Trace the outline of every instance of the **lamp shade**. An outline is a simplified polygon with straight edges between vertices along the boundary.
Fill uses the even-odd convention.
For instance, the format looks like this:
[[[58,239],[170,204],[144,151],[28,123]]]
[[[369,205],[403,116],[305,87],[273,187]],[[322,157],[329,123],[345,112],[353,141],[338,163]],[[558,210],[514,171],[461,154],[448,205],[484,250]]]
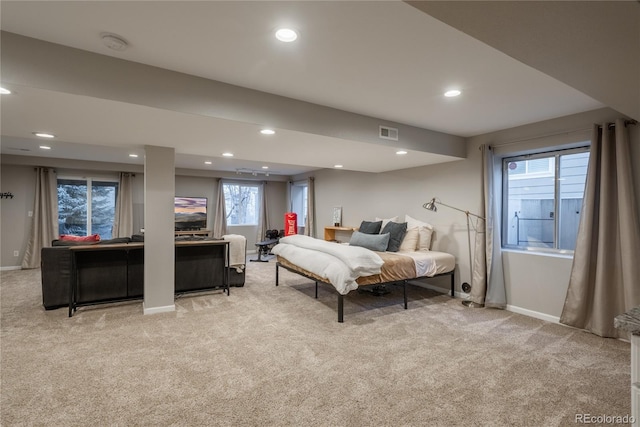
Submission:
[[[437,199],[433,198],[431,200],[423,205],[423,209],[424,208],[431,211],[437,212],[436,200]]]

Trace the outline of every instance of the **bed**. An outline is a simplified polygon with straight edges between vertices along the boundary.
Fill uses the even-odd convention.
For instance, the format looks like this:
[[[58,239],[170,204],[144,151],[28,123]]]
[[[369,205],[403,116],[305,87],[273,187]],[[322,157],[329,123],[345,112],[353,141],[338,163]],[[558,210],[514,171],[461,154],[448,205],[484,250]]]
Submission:
[[[393,284],[401,285],[403,289],[404,308],[407,309],[407,282],[413,279],[428,277],[451,276],[451,296],[454,296],[454,281],[455,259],[453,255],[441,252],[424,250],[393,252],[372,251],[366,248],[335,243],[300,235],[296,235],[280,238],[280,242],[271,251],[277,256],[276,271],[276,286],[279,286],[279,267],[315,281],[317,299],[319,282],[333,286],[338,294],[338,322],[343,322],[344,295],[360,287]]]

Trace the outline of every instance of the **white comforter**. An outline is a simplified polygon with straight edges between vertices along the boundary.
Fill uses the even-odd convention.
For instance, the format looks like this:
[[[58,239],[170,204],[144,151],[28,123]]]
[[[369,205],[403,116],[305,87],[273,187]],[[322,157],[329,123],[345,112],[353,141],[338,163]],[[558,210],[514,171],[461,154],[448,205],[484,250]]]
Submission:
[[[357,277],[379,274],[384,261],[376,253],[365,248],[342,245],[302,235],[292,235],[280,239],[278,244],[272,248],[271,252],[286,259],[296,265],[321,277],[327,278],[334,286],[339,293],[345,295],[349,292],[358,288],[356,281]]]

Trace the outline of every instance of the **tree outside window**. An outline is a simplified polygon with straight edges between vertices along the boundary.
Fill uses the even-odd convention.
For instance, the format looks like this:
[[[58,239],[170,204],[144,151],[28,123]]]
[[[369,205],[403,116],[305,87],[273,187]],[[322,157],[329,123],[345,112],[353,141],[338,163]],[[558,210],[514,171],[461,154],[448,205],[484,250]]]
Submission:
[[[115,207],[118,188],[117,182],[95,180],[89,179],[57,179],[59,234],[86,235],[99,234],[101,238],[111,238],[115,216]]]
[[[259,217],[260,195],[259,186],[250,184],[224,183],[223,188],[225,199],[226,216],[227,225],[257,225]]]

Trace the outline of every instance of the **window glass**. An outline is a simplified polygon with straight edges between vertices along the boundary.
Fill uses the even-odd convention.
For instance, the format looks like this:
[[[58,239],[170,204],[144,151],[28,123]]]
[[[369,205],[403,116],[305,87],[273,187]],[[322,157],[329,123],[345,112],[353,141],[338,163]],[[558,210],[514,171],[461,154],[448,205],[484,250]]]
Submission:
[[[100,234],[101,237],[111,237],[113,229],[113,224],[115,217],[115,211],[117,184],[113,182],[102,182],[92,181],[91,194],[91,234]]]
[[[59,233],[63,234],[84,235],[99,234],[102,239],[111,238],[115,213],[115,206],[118,186],[117,182],[101,181],[95,181],[91,179],[58,179],[57,183],[58,201],[58,211]]]
[[[223,188],[225,199],[226,216],[227,225],[257,225],[259,217],[259,186],[250,184],[224,183]]]
[[[87,185],[86,181],[80,180],[67,180],[59,179],[57,184],[58,192],[58,210],[59,234],[88,235],[87,222],[87,214],[88,210],[87,197]]]
[[[294,183],[291,188],[291,197],[292,211],[297,213],[298,233],[301,233],[305,226],[306,222],[307,212],[307,208],[308,186],[306,182],[304,183]]]
[[[582,205],[589,155],[585,148],[579,148],[503,159],[504,198],[503,203],[503,226],[504,230],[503,243],[504,247],[542,248],[574,250]]]

